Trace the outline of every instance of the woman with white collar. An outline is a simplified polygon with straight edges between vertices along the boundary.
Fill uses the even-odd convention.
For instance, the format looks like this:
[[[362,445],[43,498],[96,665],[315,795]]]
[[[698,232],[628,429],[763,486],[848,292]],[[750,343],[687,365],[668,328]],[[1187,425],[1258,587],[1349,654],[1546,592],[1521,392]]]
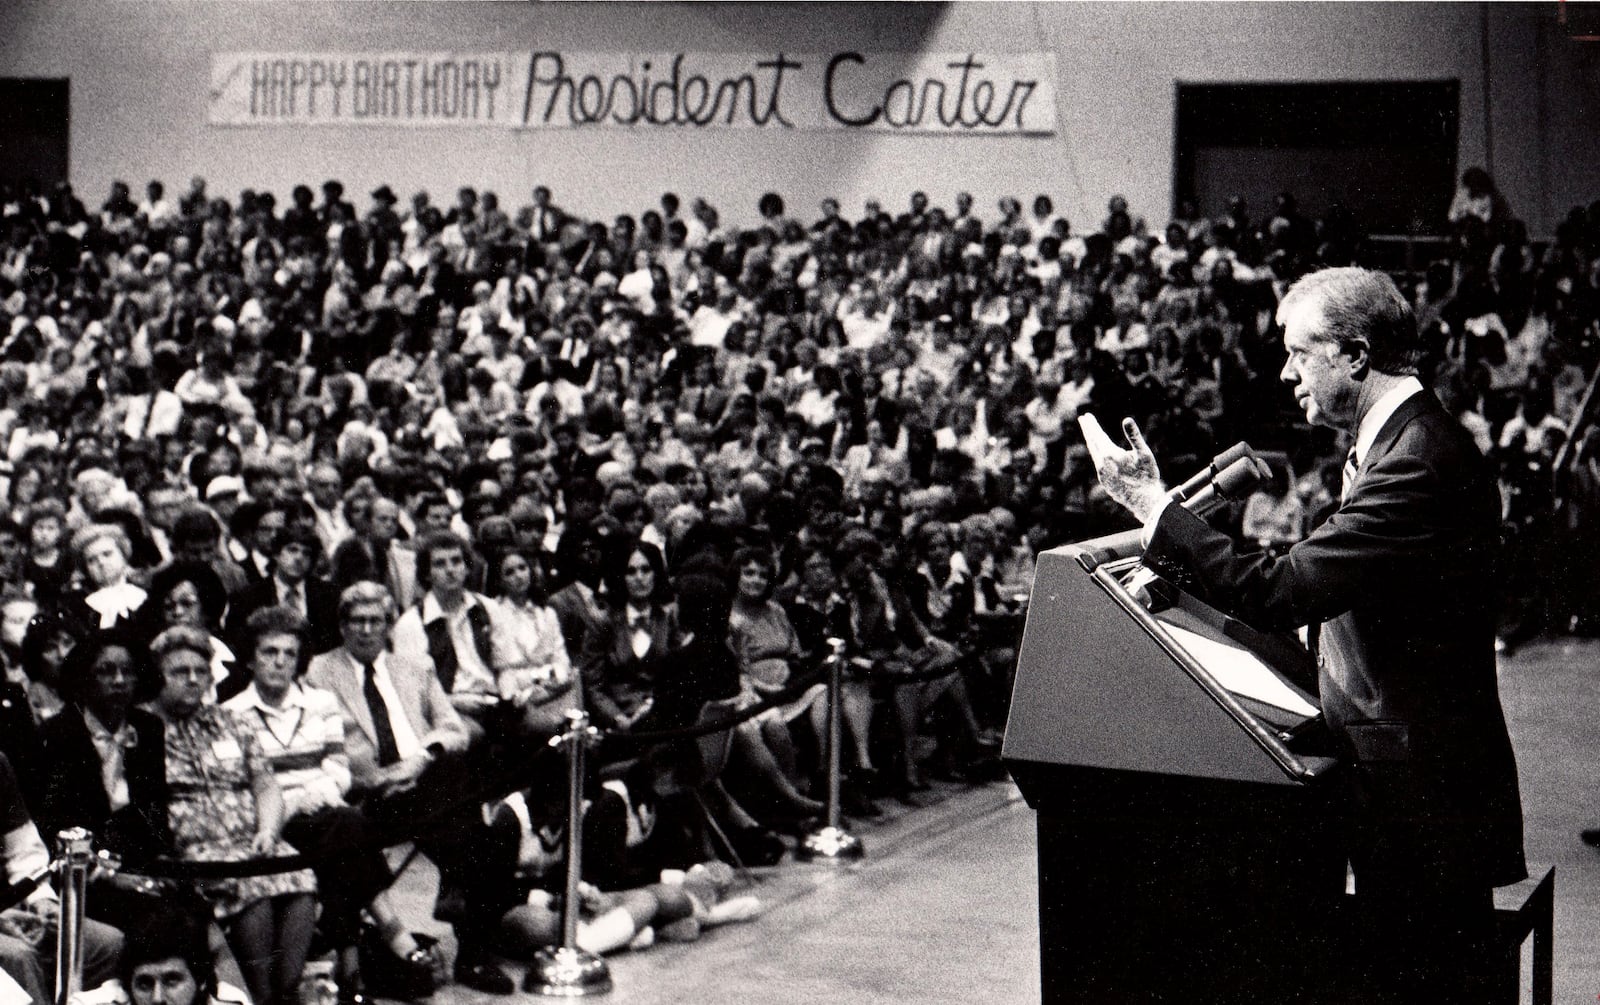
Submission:
[[[85,584],[82,592],[63,602],[63,608],[78,614],[90,624],[107,630],[132,619],[148,599],[146,591],[131,581],[131,565],[132,545],[126,533],[113,523],[95,523],[82,528],[72,538],[72,551],[78,560]]]

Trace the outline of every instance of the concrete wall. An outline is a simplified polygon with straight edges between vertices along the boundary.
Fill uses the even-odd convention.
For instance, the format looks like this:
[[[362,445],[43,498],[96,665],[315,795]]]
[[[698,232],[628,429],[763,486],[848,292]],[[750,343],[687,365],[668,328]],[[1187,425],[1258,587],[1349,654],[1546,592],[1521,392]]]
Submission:
[[[958,189],[970,189],[986,212],[1000,195],[1046,192],[1076,221],[1098,221],[1112,192],[1126,193],[1135,209],[1158,224],[1170,210],[1175,82],[1457,79],[1461,82],[1460,166],[1483,163],[1491,129],[1495,172],[1513,206],[1544,233],[1570,204],[1600,196],[1600,129],[1594,112],[1595,54],[1555,31],[1556,5],[1390,4],[667,4],[152,2],[145,0],[10,0],[0,3],[0,76],[70,77],[72,84],[72,181],[89,202],[98,203],[114,176],[139,185],[154,176],[176,189],[197,172],[229,196],[244,187],[270,188],[284,198],[292,184],[339,176],[354,193],[387,181],[403,194],[422,186],[446,200],[458,183],[493,189],[514,207],[537,181],[551,185],[560,204],[587,214],[642,209],[664,190],[713,195],[728,219],[750,220],[759,192],[776,189],[804,214],[824,195],[836,195],[852,213],[870,196],[896,208],[918,187],[945,204]],[[614,130],[539,132],[215,128],[205,124],[209,55],[223,50],[535,49],[746,52],[1050,50],[1057,54],[1061,131],[1052,137],[978,138],[739,130],[694,133]],[[1488,26],[1491,112],[1483,116],[1483,18]]]

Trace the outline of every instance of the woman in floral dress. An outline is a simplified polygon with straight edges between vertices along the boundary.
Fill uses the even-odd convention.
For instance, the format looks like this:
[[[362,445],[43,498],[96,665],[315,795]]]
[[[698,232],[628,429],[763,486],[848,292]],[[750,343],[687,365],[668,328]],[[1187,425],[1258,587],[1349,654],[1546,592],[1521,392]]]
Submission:
[[[232,861],[292,855],[295,851],[278,836],[284,814],[284,800],[254,731],[235,722],[232,714],[203,700],[211,681],[212,652],[209,635],[192,627],[173,627],[158,635],[149,647],[163,687],[154,708],[165,724],[166,770],[170,792],[169,821],[179,857],[195,861]],[[312,937],[316,914],[315,881],[310,869],[248,877],[201,880],[198,885],[225,931],[255,1003],[277,1005],[294,1000]]]

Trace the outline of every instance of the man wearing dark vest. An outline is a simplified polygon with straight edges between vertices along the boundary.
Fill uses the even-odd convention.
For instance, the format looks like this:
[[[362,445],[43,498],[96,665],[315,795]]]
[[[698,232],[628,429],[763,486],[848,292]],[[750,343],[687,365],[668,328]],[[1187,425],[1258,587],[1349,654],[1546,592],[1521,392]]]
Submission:
[[[493,732],[491,718],[500,704],[498,677],[512,661],[502,641],[510,634],[497,601],[465,589],[473,553],[465,540],[452,532],[425,535],[416,550],[419,586],[426,588],[419,601],[403,612],[394,627],[393,642],[395,653],[433,663],[441,685],[456,711],[485,731]]]

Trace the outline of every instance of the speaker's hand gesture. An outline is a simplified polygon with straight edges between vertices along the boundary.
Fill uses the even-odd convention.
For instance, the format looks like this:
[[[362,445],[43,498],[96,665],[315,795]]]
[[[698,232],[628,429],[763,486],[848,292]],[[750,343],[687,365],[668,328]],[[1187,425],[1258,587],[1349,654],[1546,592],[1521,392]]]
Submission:
[[[1166,489],[1161,480],[1156,459],[1132,418],[1123,419],[1123,430],[1132,449],[1120,448],[1106,435],[1091,414],[1079,418],[1086,442],[1102,485],[1108,495],[1131,512],[1142,524],[1166,501]]]

